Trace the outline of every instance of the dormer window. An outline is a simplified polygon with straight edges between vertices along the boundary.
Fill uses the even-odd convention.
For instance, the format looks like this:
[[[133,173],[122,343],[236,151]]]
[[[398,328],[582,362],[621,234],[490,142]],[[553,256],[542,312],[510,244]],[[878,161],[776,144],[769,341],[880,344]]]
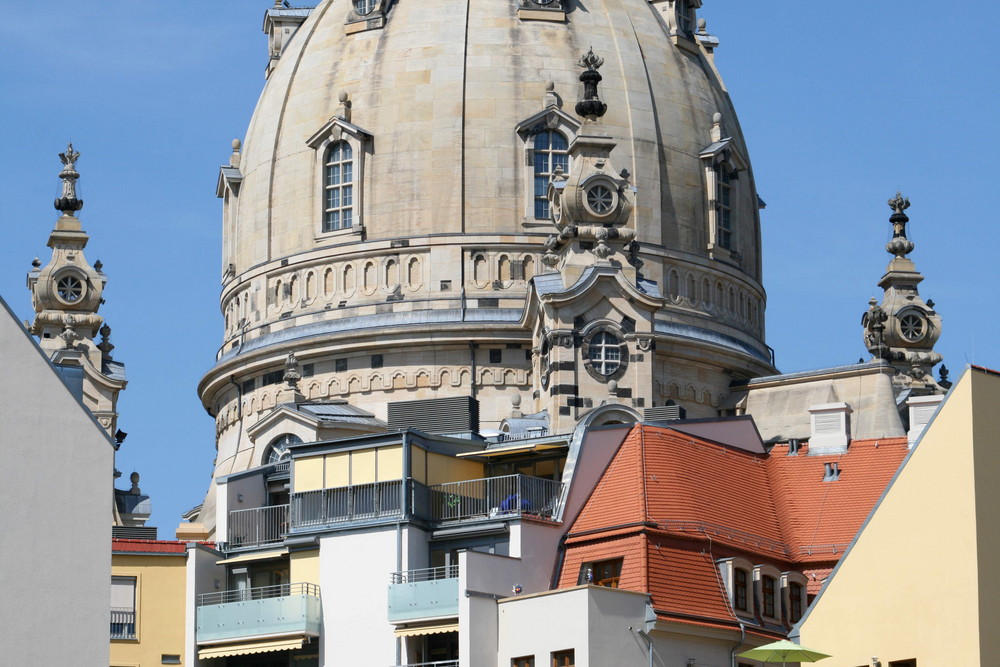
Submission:
[[[327,151],[325,163],[324,207],[323,232],[351,228],[353,219],[353,152],[349,143],[342,140],[330,145]]]
[[[293,434],[284,434],[272,441],[265,456],[265,464],[272,464],[287,460],[290,456],[290,445],[301,443],[302,439]]]
[[[315,153],[315,175],[317,187],[316,210],[319,221],[316,241],[325,241],[329,235],[362,234],[363,220],[365,157],[371,151],[372,134],[349,122],[349,102],[346,93],[342,93],[339,114],[329,121],[305,142]]]
[[[773,618],[776,618],[776,580],[773,576],[764,575],[761,579],[762,605],[763,615]]]
[[[733,571],[734,586],[733,587],[733,606],[738,611],[749,612],[750,610],[748,603],[749,581],[749,572],[743,569],[738,568]]]
[[[578,585],[583,585],[588,584],[613,588],[618,588],[622,569],[623,558],[612,559],[601,561],[582,563],[578,580]]]
[[[739,255],[736,251],[740,243],[738,236],[738,205],[740,190],[740,172],[747,170],[747,164],[737,150],[732,139],[721,137],[723,131],[720,114],[716,114],[713,125],[713,143],[702,150],[700,154],[704,167],[708,219],[707,224],[708,250],[715,259],[739,260]]]
[[[568,173],[569,169],[568,143],[566,137],[558,131],[547,130],[535,135],[533,145],[534,183],[534,218],[542,220],[550,220],[550,208],[547,195],[549,180],[559,167],[564,173]]]

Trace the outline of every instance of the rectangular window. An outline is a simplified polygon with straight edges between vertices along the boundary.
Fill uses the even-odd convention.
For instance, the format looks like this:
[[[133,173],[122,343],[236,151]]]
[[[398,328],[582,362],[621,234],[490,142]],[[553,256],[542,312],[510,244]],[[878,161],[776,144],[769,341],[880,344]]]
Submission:
[[[161,654],[161,664],[181,664],[180,654]]]
[[[262,376],[262,386],[277,384],[283,382],[284,370],[279,370],[266,373]]]
[[[251,379],[244,381],[241,386],[241,390],[243,394],[251,393],[255,387],[255,379],[251,377]]]
[[[917,659],[909,659],[907,660],[891,661],[888,663],[890,667],[917,667]]]
[[[135,605],[136,577],[112,577],[111,586],[110,640],[136,640],[136,610]]]
[[[522,657],[514,658],[511,661],[511,667],[534,667],[534,656],[526,656]]]
[[[489,363],[502,363],[502,350],[498,349],[489,349]]]
[[[376,354],[371,356],[371,368],[375,369],[383,367],[383,355],[379,354]]]
[[[738,569],[734,569],[734,607],[739,611],[749,611],[748,606],[748,597],[747,593],[748,587],[748,574],[746,570]]]
[[[578,580],[578,585],[590,584],[618,589],[623,561],[623,557],[617,559],[613,559],[582,564]]]
[[[763,609],[764,615],[771,618],[775,618],[775,596],[776,582],[775,577],[765,576],[761,579],[762,585]]]
[[[551,663],[552,667],[575,667],[575,657],[573,648],[568,650],[553,652],[551,655]]]
[[[803,585],[794,582],[789,585],[789,602],[790,606],[789,613],[789,618],[790,622],[794,623],[800,620],[802,616],[803,607],[802,603],[803,597]]]
[[[335,359],[335,372],[346,372],[348,368],[348,364],[347,359]]]

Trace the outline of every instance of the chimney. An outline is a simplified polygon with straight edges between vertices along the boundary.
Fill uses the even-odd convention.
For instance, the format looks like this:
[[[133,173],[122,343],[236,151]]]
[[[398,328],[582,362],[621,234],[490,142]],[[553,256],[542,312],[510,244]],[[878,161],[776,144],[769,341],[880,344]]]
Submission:
[[[912,448],[931,419],[944,398],[943,394],[912,397],[908,399],[907,404],[909,412],[908,448]]]
[[[850,438],[850,416],[852,409],[847,403],[840,402],[809,406],[811,433],[809,444],[809,455],[817,455],[841,454],[846,452]]]

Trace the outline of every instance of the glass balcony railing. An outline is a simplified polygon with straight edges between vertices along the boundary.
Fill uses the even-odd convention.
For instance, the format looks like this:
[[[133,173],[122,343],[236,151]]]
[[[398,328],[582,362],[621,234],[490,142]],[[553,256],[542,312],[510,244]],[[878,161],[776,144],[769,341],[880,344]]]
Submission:
[[[435,617],[458,616],[458,569],[457,565],[443,567],[422,569],[393,573],[388,593],[388,621],[393,622],[411,621]]]
[[[301,634],[305,636],[319,636],[321,629],[321,604],[319,586],[307,583],[296,583],[272,586],[199,594],[196,621],[196,637],[199,644],[213,643],[279,634]]]

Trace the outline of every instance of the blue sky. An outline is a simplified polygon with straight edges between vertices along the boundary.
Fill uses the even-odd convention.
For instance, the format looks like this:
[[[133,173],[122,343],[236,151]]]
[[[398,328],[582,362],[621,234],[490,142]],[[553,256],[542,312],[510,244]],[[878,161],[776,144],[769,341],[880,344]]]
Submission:
[[[57,216],[50,203],[58,191],[59,153],[70,139],[80,153],[82,220],[91,237],[88,260],[102,259],[110,279],[101,313],[112,327],[116,358],[127,363],[130,383],[120,402],[121,427],[130,434],[117,459],[124,476],[139,470],[162,538],[172,538],[180,513],[200,502],[211,478],[215,428],[196,396],[196,383],[211,365],[223,330],[219,313],[221,205],[214,195],[218,166],[228,159],[231,139],[243,135],[263,83],[266,48],[261,19],[272,0],[221,0],[205,3],[49,0],[8,10],[0,27],[0,67],[3,149],[0,153],[0,293],[23,320],[32,317],[24,277],[34,256],[48,261],[47,236]],[[859,322],[889,259],[882,246],[889,237],[887,200],[899,189],[910,198],[912,257],[926,277],[920,292],[935,301],[944,321],[939,346],[954,379],[967,362],[1000,367],[1000,315],[986,295],[996,277],[995,178],[990,167],[1000,146],[995,110],[1000,104],[1000,59],[992,31],[1000,21],[996,3],[949,5],[923,0],[856,5],[796,0],[706,0],[700,14],[721,41],[716,60],[736,104],[762,199],[768,339],[784,372],[856,362],[864,353]]]

